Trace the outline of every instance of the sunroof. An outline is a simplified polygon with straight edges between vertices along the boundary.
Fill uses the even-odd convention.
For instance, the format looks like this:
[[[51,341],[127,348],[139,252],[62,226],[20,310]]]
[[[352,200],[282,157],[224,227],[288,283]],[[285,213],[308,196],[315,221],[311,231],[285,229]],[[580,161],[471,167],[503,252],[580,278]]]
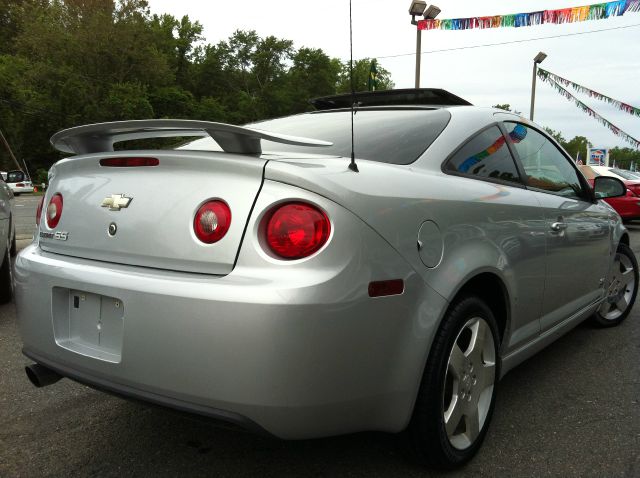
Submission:
[[[420,89],[404,89],[388,90],[372,92],[357,92],[354,94],[357,106],[394,106],[417,105],[442,106],[466,106],[471,105],[471,103],[443,89],[424,88]],[[347,108],[351,106],[352,94],[343,94],[312,99],[310,102],[316,109],[321,110]]]

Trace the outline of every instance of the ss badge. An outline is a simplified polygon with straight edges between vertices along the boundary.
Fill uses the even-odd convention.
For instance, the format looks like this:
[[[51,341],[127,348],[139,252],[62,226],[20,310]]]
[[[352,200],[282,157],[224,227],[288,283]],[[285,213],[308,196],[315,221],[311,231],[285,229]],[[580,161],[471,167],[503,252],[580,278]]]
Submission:
[[[39,235],[41,238],[52,239],[63,241],[66,241],[68,237],[68,232],[62,232],[60,231],[53,233],[48,232],[40,231]]]

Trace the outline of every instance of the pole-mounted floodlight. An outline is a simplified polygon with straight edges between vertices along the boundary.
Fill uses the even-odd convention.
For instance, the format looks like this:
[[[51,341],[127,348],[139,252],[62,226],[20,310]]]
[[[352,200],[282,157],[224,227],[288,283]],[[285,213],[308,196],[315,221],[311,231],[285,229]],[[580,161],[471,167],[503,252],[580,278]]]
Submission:
[[[533,121],[534,117],[535,91],[536,89],[536,81],[538,64],[545,60],[547,56],[544,52],[540,52],[534,57],[533,64],[532,91],[531,94],[530,117],[530,120]]]
[[[434,5],[430,5],[424,12],[423,15],[425,19],[434,19],[441,13],[441,9]]]
[[[421,16],[425,10],[427,6],[426,2],[422,0],[412,0],[409,11],[409,14],[413,16]]]
[[[432,5],[427,8],[426,2],[422,0],[412,0],[409,11],[409,13],[412,17],[411,23],[417,26],[418,23],[415,17],[423,15],[425,19],[435,19],[441,11],[437,6]],[[415,84],[416,89],[420,87],[420,72],[421,50],[421,29],[416,28],[417,32],[416,49],[416,61]]]
[[[539,64],[546,59],[547,55],[545,53],[541,52],[539,52],[534,59],[535,64]]]

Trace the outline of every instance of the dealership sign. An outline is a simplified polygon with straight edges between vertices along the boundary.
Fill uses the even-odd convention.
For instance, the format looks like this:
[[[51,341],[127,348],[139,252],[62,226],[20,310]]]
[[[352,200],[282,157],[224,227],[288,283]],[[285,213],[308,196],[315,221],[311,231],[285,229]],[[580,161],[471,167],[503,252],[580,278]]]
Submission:
[[[587,148],[587,159],[589,165],[600,166],[609,166],[609,150],[605,148]]]

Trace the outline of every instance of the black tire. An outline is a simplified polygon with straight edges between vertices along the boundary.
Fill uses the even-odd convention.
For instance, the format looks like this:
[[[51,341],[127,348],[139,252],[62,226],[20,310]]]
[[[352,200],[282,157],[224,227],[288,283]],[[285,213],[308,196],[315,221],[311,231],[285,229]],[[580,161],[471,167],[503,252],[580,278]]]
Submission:
[[[619,243],[612,268],[607,278],[607,285],[605,291],[607,298],[602,306],[595,312],[591,318],[592,323],[600,327],[611,327],[616,326],[623,322],[631,311],[635,302],[638,290],[639,279],[638,264],[634,253],[629,246],[623,243]]]
[[[487,432],[495,402],[496,384],[499,374],[499,335],[496,321],[489,307],[477,296],[467,296],[456,302],[447,313],[435,337],[423,375],[411,422],[406,432],[410,447],[417,459],[435,468],[448,469],[457,467],[469,461],[479,449]],[[459,348],[458,352],[472,349],[465,349],[464,340],[469,340],[468,347],[472,347],[473,334],[465,339],[465,335],[472,334],[469,324],[476,320],[485,322],[482,327],[485,346],[480,359],[475,354],[464,357],[472,359],[464,363],[464,374],[455,374],[450,363],[454,356],[454,346]],[[479,417],[484,414],[484,419],[478,418],[477,432],[469,430],[469,420],[466,415],[454,419],[454,411],[458,405],[463,409],[468,408],[476,410]],[[490,377],[491,362],[493,362],[493,385],[487,385],[489,377],[476,385],[476,376],[473,372],[475,367],[478,377],[483,373]],[[455,428],[449,437],[445,422],[446,413],[449,412],[450,427]],[[493,340],[493,346],[488,342],[488,333]],[[477,411],[482,404],[482,413]],[[467,435],[476,437],[467,440]]]
[[[11,260],[9,252],[9,248],[6,249],[2,264],[0,268],[0,304],[4,304],[10,302],[13,297],[13,286],[12,267]]]

